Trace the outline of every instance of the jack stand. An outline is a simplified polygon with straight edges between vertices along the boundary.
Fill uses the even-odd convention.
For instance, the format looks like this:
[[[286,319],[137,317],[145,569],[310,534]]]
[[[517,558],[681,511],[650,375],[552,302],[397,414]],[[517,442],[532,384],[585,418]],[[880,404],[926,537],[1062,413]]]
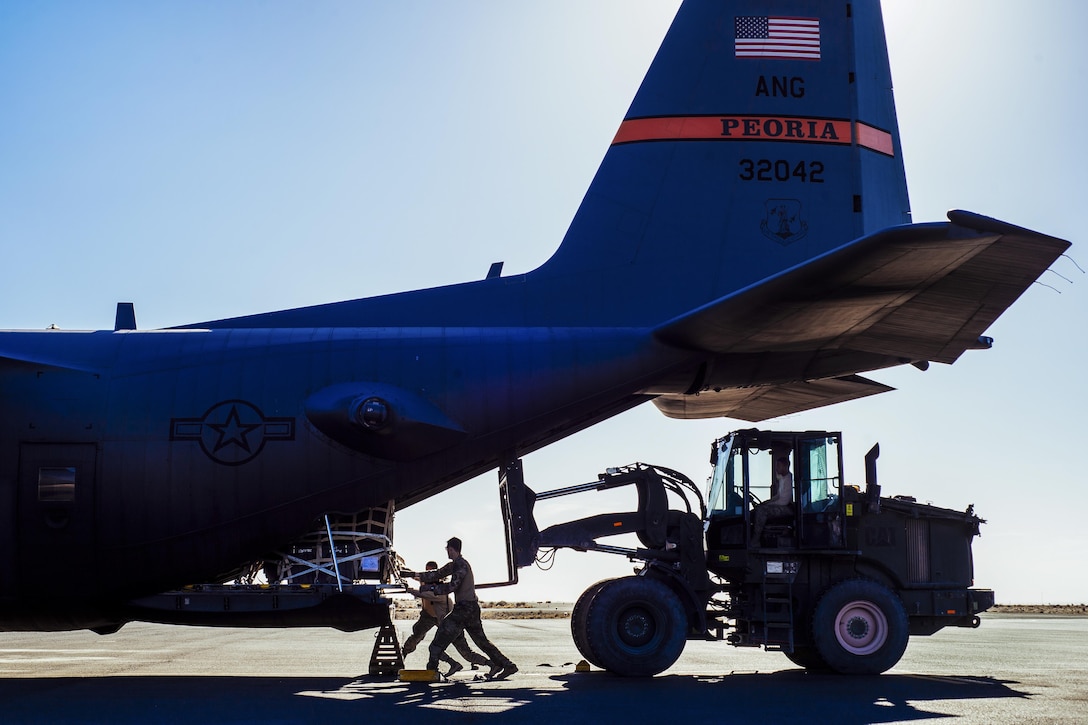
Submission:
[[[404,668],[404,662],[394,625],[390,622],[381,626],[377,636],[370,661],[369,674],[376,677],[380,676],[384,677],[397,676],[398,672]]]

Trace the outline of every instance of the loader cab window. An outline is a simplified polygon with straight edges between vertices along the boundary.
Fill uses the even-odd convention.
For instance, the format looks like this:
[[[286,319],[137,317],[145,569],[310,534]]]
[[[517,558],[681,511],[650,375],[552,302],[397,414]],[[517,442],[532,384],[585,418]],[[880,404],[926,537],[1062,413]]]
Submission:
[[[825,434],[818,437],[801,437],[796,443],[797,485],[801,515],[800,544],[806,548],[839,548],[845,545],[843,533],[843,505],[840,499],[842,481],[840,435],[836,434]]]
[[[799,441],[798,449],[799,457],[798,466],[800,477],[800,502],[802,510],[807,513],[818,513],[833,507],[839,498],[841,483],[841,460],[838,437],[830,436]]]
[[[842,473],[839,469],[839,438],[823,438],[803,440],[799,442],[801,461],[798,466],[804,469],[801,481],[801,510],[808,513],[821,513],[839,499],[839,492],[842,482]]]
[[[774,464],[775,456],[773,452],[751,448],[748,457],[749,473],[749,482],[751,497],[751,504],[770,501],[774,494],[777,487],[777,477]]]
[[[743,505],[744,459],[743,452],[734,448],[735,435],[716,441],[716,459],[710,480],[707,498],[707,504],[709,512],[719,512],[731,516],[741,516],[744,512]]]

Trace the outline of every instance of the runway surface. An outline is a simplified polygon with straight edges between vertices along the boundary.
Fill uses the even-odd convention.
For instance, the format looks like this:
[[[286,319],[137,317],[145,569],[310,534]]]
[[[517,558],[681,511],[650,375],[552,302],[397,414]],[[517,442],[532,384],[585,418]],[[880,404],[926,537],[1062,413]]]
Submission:
[[[271,630],[210,629],[133,624],[108,637],[88,633],[0,633],[0,723],[190,723],[411,722],[439,714],[451,722],[585,723],[700,722],[711,716],[729,721],[870,723],[919,722],[994,723],[1088,722],[1088,617],[985,615],[980,630],[948,629],[930,638],[914,637],[900,665],[882,676],[861,678],[810,674],[795,667],[779,653],[734,648],[720,642],[690,642],[676,666],[654,679],[626,679],[598,671],[574,673],[580,658],[570,638],[568,620],[486,620],[485,627],[492,640],[522,668],[508,681],[478,681],[467,668],[448,683],[405,683],[366,676],[375,632],[347,634],[321,629]],[[408,659],[409,667],[422,667],[427,654],[419,650]],[[411,622],[397,622],[402,639]]]

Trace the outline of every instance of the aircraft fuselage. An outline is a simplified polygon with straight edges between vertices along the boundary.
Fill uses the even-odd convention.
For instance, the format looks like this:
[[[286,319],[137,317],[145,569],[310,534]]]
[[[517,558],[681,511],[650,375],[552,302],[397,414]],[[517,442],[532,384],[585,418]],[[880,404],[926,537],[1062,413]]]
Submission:
[[[3,402],[0,490],[8,559],[0,581],[2,596],[33,591],[45,598],[76,589],[90,597],[148,593],[214,576],[302,534],[323,511],[354,511],[394,499],[411,501],[495,467],[498,450],[530,450],[644,400],[639,391],[691,357],[654,342],[646,330],[577,328],[485,328],[361,329],[328,328],[133,332],[42,332],[0,336],[6,359],[0,367],[0,398]],[[386,404],[385,419],[372,429],[353,416],[353,407],[373,398]],[[76,556],[80,563],[58,578],[55,566]],[[120,581],[107,573],[120,568],[128,574]]]

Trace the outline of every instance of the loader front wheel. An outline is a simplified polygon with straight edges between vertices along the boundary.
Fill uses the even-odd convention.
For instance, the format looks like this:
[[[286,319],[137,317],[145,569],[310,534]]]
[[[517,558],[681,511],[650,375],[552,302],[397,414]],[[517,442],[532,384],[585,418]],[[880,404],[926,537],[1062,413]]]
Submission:
[[[605,579],[594,584],[587,588],[577,600],[572,610],[571,617],[571,623],[572,637],[579,652],[588,662],[599,668],[604,668],[597,656],[590,647],[586,635],[586,617],[589,604],[604,586],[614,579]]]
[[[666,670],[678,659],[684,648],[688,626],[684,608],[677,594],[663,582],[645,577],[633,576],[605,582],[587,605],[585,635],[589,650],[598,658],[598,665],[616,674],[627,676],[652,676]]]

